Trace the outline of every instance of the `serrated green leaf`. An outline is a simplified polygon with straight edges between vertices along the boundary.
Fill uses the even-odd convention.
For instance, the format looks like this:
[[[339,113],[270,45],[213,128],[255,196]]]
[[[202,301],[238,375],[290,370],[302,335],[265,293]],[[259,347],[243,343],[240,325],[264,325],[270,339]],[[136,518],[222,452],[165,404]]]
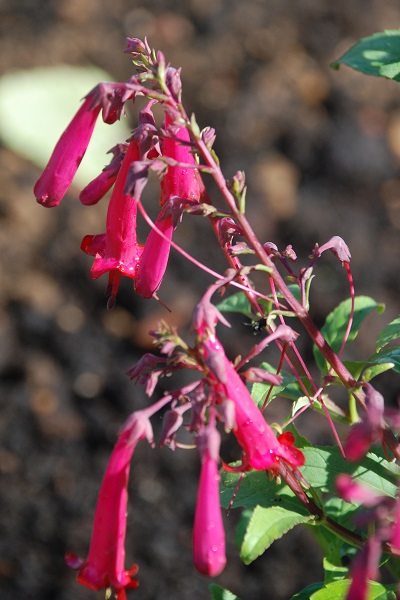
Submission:
[[[321,330],[321,332],[328,343],[336,353],[340,350],[347,328],[351,310],[351,299],[347,299],[337,306],[327,317],[324,325]],[[378,303],[370,297],[364,296],[357,296],[355,300],[354,317],[347,343],[351,343],[356,337],[363,322],[370,312],[375,309],[380,313],[384,310],[384,305]],[[316,362],[322,373],[325,374],[328,370],[328,366],[325,359],[319,349],[314,345],[313,351]]]
[[[324,492],[335,493],[335,481],[337,476],[341,473],[351,474],[354,479],[368,486],[377,493],[391,497],[396,499],[397,487],[397,479],[400,469],[395,466],[395,473],[393,470],[394,466],[386,460],[370,452],[359,464],[351,463],[344,460],[338,447],[314,447],[302,449],[306,459],[305,466],[301,468],[302,473],[307,481],[315,488]]]
[[[396,339],[400,339],[400,316],[387,325],[382,331],[379,336],[376,345],[376,351],[378,352],[385,346],[390,342]]]
[[[112,80],[112,76],[100,69],[93,67],[56,66],[9,73],[0,78],[0,129],[2,142],[14,151],[33,162],[40,168],[44,168],[58,139],[80,106],[82,98],[100,81]],[[106,155],[109,149],[130,136],[130,130],[125,120],[114,123],[111,128],[99,118],[89,147],[79,167],[74,181],[82,186],[98,175],[104,166],[109,162],[111,157]]]
[[[240,549],[243,543],[249,523],[253,514],[253,509],[244,509],[241,514],[238,524],[235,531],[235,544],[238,549]]]
[[[250,564],[268,548],[275,540],[279,539],[286,533],[292,529],[297,525],[306,523],[315,518],[310,515],[306,516],[284,508],[276,506],[268,508],[257,506],[254,510],[248,525],[241,549],[240,554],[241,558],[245,564]]]
[[[332,68],[338,68],[342,63],[356,70],[368,75],[388,78],[396,81],[400,81],[400,30],[387,30],[383,32],[379,32],[367,37],[363,38],[347,51],[345,54],[332,64]]]
[[[242,314],[251,319],[252,317],[252,311],[250,303],[246,296],[244,292],[237,292],[226,298],[216,305],[218,309],[222,312],[229,312],[238,313]]]
[[[395,372],[400,374],[400,347],[394,347],[385,349],[378,353],[377,353],[370,357],[369,362],[374,363],[381,365],[391,365],[391,367]]]
[[[228,590],[218,585],[214,584],[210,584],[209,589],[211,593],[212,597],[213,600],[240,600],[239,597],[234,594]]]

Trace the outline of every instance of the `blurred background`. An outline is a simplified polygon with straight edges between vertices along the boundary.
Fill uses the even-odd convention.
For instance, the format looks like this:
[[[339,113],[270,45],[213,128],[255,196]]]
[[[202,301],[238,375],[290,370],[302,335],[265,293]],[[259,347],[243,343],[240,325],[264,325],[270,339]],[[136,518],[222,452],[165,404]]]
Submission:
[[[200,125],[217,129],[216,149],[227,179],[239,169],[246,171],[248,187],[247,213],[262,241],[274,241],[280,249],[291,243],[303,264],[317,241],[320,245],[334,235],[342,236],[350,247],[356,290],[386,304],[384,316],[371,316],[359,335],[352,358],[371,356],[378,331],[399,314],[400,144],[400,84],[367,77],[343,67],[338,73],[328,66],[361,37],[400,26],[400,5],[394,0],[159,0],[0,0],[0,74],[64,65],[98,67],[108,72],[113,80],[125,81],[132,73],[129,56],[123,54],[126,36],[148,38],[152,46],[162,50],[173,66],[181,66],[187,112],[194,112]],[[86,557],[97,491],[119,428],[130,412],[148,403],[141,388],[130,383],[124,372],[152,345],[147,332],[163,317],[187,332],[193,308],[211,279],[172,252],[170,266],[159,294],[172,309],[171,316],[155,302],[134,297],[130,281],[122,282],[115,310],[106,312],[105,280],[90,281],[91,258],[79,251],[83,235],[104,232],[105,206],[83,208],[77,199],[79,187],[73,187],[58,209],[44,209],[35,202],[32,189],[41,169],[3,141],[0,147],[0,597],[5,600],[87,600],[97,595],[78,585],[62,558],[67,550]],[[139,562],[141,587],[127,595],[144,600],[207,600],[209,581],[195,574],[191,560],[191,531],[197,487],[198,461],[195,452],[152,450],[143,444],[135,453],[131,477],[127,564]],[[229,565],[217,581],[245,600],[286,600],[305,585],[322,578],[319,552],[310,534],[296,528],[248,568],[241,565],[234,546],[234,528],[238,516],[234,512],[226,519]],[[344,272],[331,256],[319,264],[312,294],[312,314],[319,326],[333,307],[349,295]],[[175,240],[220,272],[226,267],[205,221],[185,218]],[[221,332],[231,356],[245,352],[255,340],[239,317],[232,332]],[[332,443],[332,436],[321,418],[306,414],[298,427],[316,443]],[[397,402],[397,384],[389,374],[376,383],[390,402]],[[18,108],[12,118],[19,121],[30,106],[31,90],[28,84],[18,94]],[[276,400],[268,418],[281,421],[289,407]],[[42,139],[57,136],[43,115],[39,115]],[[310,345],[305,338],[301,347],[311,361]],[[150,185],[146,193],[158,196],[157,187]],[[134,126],[134,115],[128,115],[128,126]],[[209,192],[221,203],[212,185]],[[74,113],[65,114],[64,127]]]

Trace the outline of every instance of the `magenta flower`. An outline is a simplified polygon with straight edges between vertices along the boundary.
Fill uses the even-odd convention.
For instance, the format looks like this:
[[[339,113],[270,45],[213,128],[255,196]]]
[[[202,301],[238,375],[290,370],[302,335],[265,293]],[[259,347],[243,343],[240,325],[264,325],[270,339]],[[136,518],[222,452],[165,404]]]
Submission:
[[[193,555],[195,568],[201,573],[208,576],[214,577],[220,574],[226,565],[225,542],[225,536],[220,507],[219,488],[220,477],[218,471],[220,436],[214,424],[210,424],[204,434],[199,435],[197,441],[202,459],[201,471],[193,532]]]
[[[129,418],[114,448],[103,479],[96,506],[91,543],[87,559],[83,560],[73,554],[66,554],[66,563],[74,569],[80,569],[76,580],[83,585],[95,591],[102,589],[112,588],[116,595],[117,600],[126,600],[125,589],[135,588],[139,585],[137,580],[133,579],[139,568],[135,565],[125,571],[125,544],[128,494],[127,489],[131,459],[138,441],[147,438],[152,444],[152,434],[150,422],[143,411],[138,411]]]
[[[256,405],[242,380],[233,365],[225,355],[222,345],[215,336],[211,335],[202,342],[204,359],[211,372],[216,392],[226,399],[233,401],[235,409],[235,424],[232,431],[245,452],[245,466],[260,470],[267,470],[278,471],[281,459],[292,468],[296,469],[304,464],[304,456],[301,451],[294,447],[294,439],[292,433],[284,433],[277,438],[267,423],[262,413]],[[211,380],[210,385],[214,385]]]
[[[67,191],[89,144],[101,107],[99,103],[93,105],[93,91],[86,97],[84,102],[58,141],[46,167],[34,188],[34,193],[38,202],[44,206],[49,207],[57,206]]]
[[[400,556],[400,499],[398,496],[396,503],[393,513],[394,518],[389,542],[395,552]]]
[[[190,150],[190,138],[186,128],[180,128],[176,137],[163,139],[162,155],[189,166],[169,165],[166,173],[161,183],[161,196],[160,201],[162,208],[172,199],[179,198],[181,202],[185,200],[199,202],[205,192],[204,185],[198,171],[195,167],[196,162]],[[170,241],[177,223],[172,214],[167,214],[162,210],[155,222],[158,229],[164,234],[165,238],[160,236],[154,229],[151,230],[146,241],[139,263],[137,275],[135,282],[135,292],[145,298],[151,298],[160,286],[167,266],[170,250]],[[168,128],[171,124],[171,120],[167,113],[165,127]]]
[[[129,145],[118,174],[108,207],[106,227],[106,233],[98,235],[89,235],[84,238],[81,245],[82,250],[88,254],[96,256],[91,271],[91,277],[95,279],[109,271],[109,280],[108,295],[110,296],[108,305],[110,309],[114,305],[119,285],[121,274],[132,279],[136,276],[137,268],[142,249],[137,243],[136,228],[137,206],[135,198],[124,192],[127,175],[132,162],[140,160],[137,142],[132,141]]]
[[[361,484],[353,479],[349,474],[340,474],[336,479],[336,488],[339,496],[349,503],[359,503],[365,506],[370,507],[376,506],[384,497],[376,493],[370,488]]]
[[[125,103],[130,99],[134,101],[136,90],[133,84],[103,82],[98,84],[85,98],[84,102],[60,138],[43,173],[35,185],[34,190],[35,196],[38,202],[47,207],[57,206],[67,191],[80,164],[90,141],[98,115],[101,110],[104,123],[112,124],[119,119]]]
[[[158,229],[165,235],[167,239],[160,236],[156,231],[152,229],[149,234],[141,255],[135,280],[135,292],[144,298],[149,298],[153,296],[160,286],[167,266],[170,250],[170,242],[174,229],[171,214],[163,218],[162,210],[155,222]]]

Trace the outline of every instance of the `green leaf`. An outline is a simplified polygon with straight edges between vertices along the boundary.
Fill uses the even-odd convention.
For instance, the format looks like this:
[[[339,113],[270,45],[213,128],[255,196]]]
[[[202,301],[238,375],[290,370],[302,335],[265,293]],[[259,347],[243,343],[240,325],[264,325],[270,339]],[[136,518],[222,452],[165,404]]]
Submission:
[[[386,349],[370,357],[369,362],[378,364],[379,365],[389,365],[391,366],[386,368],[393,368],[396,373],[400,374],[400,347]]]
[[[329,584],[320,589],[309,596],[309,600],[345,600],[350,584],[350,579],[343,579],[345,580],[336,581]],[[369,582],[369,592],[366,600],[395,600],[395,593],[390,589],[390,586],[385,586],[377,582]]]
[[[113,80],[107,72],[94,67],[57,66],[9,73],[0,78],[0,124],[1,138],[4,144],[39,167],[44,168],[58,139],[79,108],[83,97],[100,81]],[[106,155],[109,149],[130,136],[130,130],[125,121],[117,122],[110,127],[99,118],[89,147],[79,167],[74,181],[80,186],[85,185],[100,173],[104,165],[110,162],[111,157]]]
[[[270,480],[265,472],[252,471],[241,474],[221,471],[221,494],[220,496],[221,504],[225,509],[230,505],[232,498],[239,480],[242,475],[242,478],[239,489],[237,490],[233,504],[233,508],[241,507],[250,509],[254,509],[258,505],[265,507],[276,506],[280,506],[297,512],[301,512],[305,515],[308,514],[301,503],[285,483],[276,484],[276,480]]]
[[[335,581],[339,581],[345,578],[348,574],[348,568],[341,565],[337,565],[330,562],[328,558],[324,557],[323,561],[323,565],[325,577],[325,585],[329,584]]]
[[[287,286],[289,290],[296,299],[300,302],[301,302],[301,291],[299,285],[297,284],[292,283]],[[282,292],[278,291],[277,293],[277,297],[279,298],[283,298]]]
[[[371,381],[375,377],[393,368],[394,364],[390,362],[382,362],[384,363],[372,365],[364,370],[362,374],[362,381],[367,382]]]
[[[252,317],[252,311],[250,303],[246,296],[244,292],[237,292],[226,298],[216,305],[221,312],[225,312],[240,313],[251,319]]]
[[[351,299],[349,298],[337,306],[327,317],[324,325],[321,330],[321,332],[328,343],[336,353],[340,350],[347,328],[351,311]],[[370,312],[375,309],[380,313],[384,310],[384,305],[378,303],[370,297],[364,296],[357,296],[355,300],[354,317],[350,333],[347,342],[348,343],[352,342],[356,337],[363,322]],[[325,359],[319,350],[314,344],[314,356],[318,366],[323,374],[327,372],[329,368]]]
[[[275,540],[279,539],[286,533],[297,525],[307,523],[315,518],[311,515],[302,515],[297,512],[288,510],[282,507],[277,506],[266,508],[257,506],[254,510],[248,525],[241,549],[240,554],[241,558],[245,564],[250,564],[268,548]]]
[[[218,585],[214,584],[210,584],[209,589],[211,593],[212,597],[213,600],[240,600],[239,597],[222,587]]]
[[[315,592],[322,588],[325,584],[322,582],[318,582],[310,585],[305,588],[296,594],[290,599],[293,600],[310,600],[311,595]]]
[[[370,359],[366,361],[343,361],[343,363],[349,371],[355,380],[359,381],[368,382],[377,376],[388,370],[392,369],[394,365],[391,363],[374,364]],[[335,382],[341,384],[340,380],[336,375]]]
[[[368,486],[377,493],[391,497],[396,499],[397,485],[397,478],[400,472],[399,468],[373,453],[369,452],[360,463],[351,463],[344,460],[338,447],[314,447],[302,449],[306,460],[305,465],[301,469],[302,473],[307,481],[315,488],[324,492],[335,493],[335,479],[341,473],[351,474],[353,479]]]
[[[396,498],[397,490],[397,482],[400,476],[400,469],[397,465],[390,463],[383,457],[371,452],[359,463],[351,463],[343,459],[338,447],[320,447],[303,447],[301,451],[305,454],[306,463],[300,470],[307,481],[318,491],[326,493],[335,494],[335,485],[336,477],[341,473],[350,474],[355,480],[368,486],[378,494]],[[232,507],[242,507],[253,510],[257,505],[268,508],[272,506],[278,506],[303,514],[308,514],[301,503],[285,483],[277,484],[275,480],[270,480],[265,472],[251,471],[243,474],[241,485],[237,491]],[[228,508],[241,474],[221,471],[221,506]]]
[[[391,79],[396,81],[400,81],[400,30],[386,30],[361,39],[331,66],[337,69],[342,63],[365,74]]]
[[[386,345],[390,342],[396,339],[400,338],[400,316],[390,323],[383,329],[378,338],[376,345],[376,351],[378,352]]]

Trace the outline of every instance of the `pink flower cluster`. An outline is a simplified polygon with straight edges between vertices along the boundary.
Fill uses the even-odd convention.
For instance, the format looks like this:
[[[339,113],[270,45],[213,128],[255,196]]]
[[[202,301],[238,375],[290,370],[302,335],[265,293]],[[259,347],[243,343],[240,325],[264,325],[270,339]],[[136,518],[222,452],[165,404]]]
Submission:
[[[164,425],[161,444],[177,448],[176,437],[180,428],[184,427],[194,434],[194,440],[200,455],[201,467],[193,531],[193,559],[195,568],[203,575],[214,577],[221,573],[226,564],[225,537],[219,495],[220,434],[217,425],[222,422],[226,431],[232,430],[243,451],[243,470],[255,469],[267,471],[277,476],[282,462],[296,476],[298,468],[304,464],[304,456],[293,444],[293,436],[287,432],[276,437],[252,399],[244,383],[215,336],[213,320],[218,311],[208,303],[207,293],[195,312],[194,324],[197,323],[195,348],[184,354],[178,338],[174,344],[169,331],[170,344],[160,340],[164,357],[146,355],[128,372],[131,378],[147,384],[147,392],[151,395],[159,377],[167,375],[178,368],[191,368],[201,373],[201,378],[183,388],[174,391],[144,410],[133,413],[124,426],[112,454],[103,479],[96,507],[91,544],[87,559],[83,560],[70,553],[66,558],[68,564],[79,571],[78,582],[94,590],[111,587],[119,600],[125,600],[125,590],[137,587],[136,566],[125,569],[125,542],[128,494],[127,489],[131,458],[138,441],[146,438],[153,446],[153,434],[149,418],[168,403],[172,406],[163,416]],[[191,411],[191,419],[184,424],[183,414]],[[281,335],[288,335],[284,327]]]
[[[152,113],[154,101],[150,101],[139,114],[138,126],[126,144],[120,144],[112,148],[113,158],[96,179],[89,183],[80,194],[80,200],[85,206],[94,205],[113,187],[108,207],[105,233],[85,236],[81,245],[82,251],[95,257],[91,272],[91,278],[97,278],[105,273],[109,274],[107,293],[109,297],[108,307],[112,308],[115,302],[121,276],[133,279],[136,293],[145,298],[153,297],[160,286],[167,266],[173,232],[186,204],[200,201],[205,191],[191,148],[190,138],[186,127],[176,128],[165,106],[165,119],[162,129],[165,138],[161,139]],[[60,138],[43,173],[35,185],[34,192],[38,202],[47,208],[57,206],[65,195],[70,185],[88,146],[100,111],[105,122],[111,124],[119,118],[126,102],[135,101],[138,86],[131,82],[123,84],[101,83],[87,95],[82,105]],[[160,196],[161,211],[143,246],[138,243],[136,230],[138,205],[150,169],[156,166],[163,174]]]
[[[165,324],[154,335],[162,356],[145,355],[128,373],[132,379],[145,384],[148,395],[152,394],[159,378],[181,369],[192,369],[200,375],[196,381],[165,396],[144,410],[134,412],[124,426],[110,458],[98,497],[89,552],[85,561],[70,553],[66,558],[68,564],[79,571],[78,581],[93,590],[108,589],[114,592],[118,600],[126,600],[126,589],[137,588],[136,565],[125,570],[125,549],[130,463],[137,443],[144,438],[154,445],[150,417],[169,403],[171,407],[164,415],[161,445],[169,445],[173,450],[179,446],[178,431],[182,426],[192,434],[201,459],[200,477],[193,530],[193,549],[194,565],[201,574],[218,576],[226,565],[225,538],[219,499],[220,425],[228,432],[232,431],[243,451],[242,470],[254,469],[267,471],[273,476],[290,471],[294,480],[301,477],[298,470],[304,463],[304,455],[295,447],[293,435],[285,432],[277,437],[252,399],[242,377],[252,381],[268,381],[273,385],[281,383],[281,376],[253,368],[239,374],[214,333],[218,319],[228,324],[210,301],[210,296],[222,282],[217,282],[205,295],[194,311],[193,327],[196,337],[194,348],[190,348]],[[168,97],[179,98],[181,88],[179,72],[166,66],[160,52],[154,60],[165,75],[160,90],[168,89],[171,96],[160,95],[156,101],[137,75],[126,83],[101,83],[89,93],[57,144],[47,166],[35,186],[36,201],[47,207],[57,206],[66,193],[88,146],[99,113],[109,125],[119,119],[127,102],[134,102],[139,95],[152,97],[139,113],[137,126],[128,140],[111,149],[112,159],[99,175],[81,191],[80,200],[86,206],[95,205],[111,190],[104,233],[85,236],[80,247],[95,259],[90,272],[93,279],[108,273],[108,308],[114,305],[122,275],[132,279],[136,293],[145,298],[155,296],[166,269],[174,229],[186,208],[199,209],[199,203],[208,201],[188,131]],[[160,176],[160,211],[143,246],[137,238],[138,209],[146,216],[141,197],[150,169]],[[279,326],[264,342],[263,347],[273,339],[290,344],[297,335],[288,326]],[[130,38],[127,50],[134,55],[149,51],[145,43]],[[162,127],[158,129],[152,112],[155,101],[160,104],[164,114]],[[226,236],[232,233],[231,220],[225,218]],[[203,141],[206,145],[212,133],[208,132]],[[184,413],[190,414],[190,419],[184,422]]]

